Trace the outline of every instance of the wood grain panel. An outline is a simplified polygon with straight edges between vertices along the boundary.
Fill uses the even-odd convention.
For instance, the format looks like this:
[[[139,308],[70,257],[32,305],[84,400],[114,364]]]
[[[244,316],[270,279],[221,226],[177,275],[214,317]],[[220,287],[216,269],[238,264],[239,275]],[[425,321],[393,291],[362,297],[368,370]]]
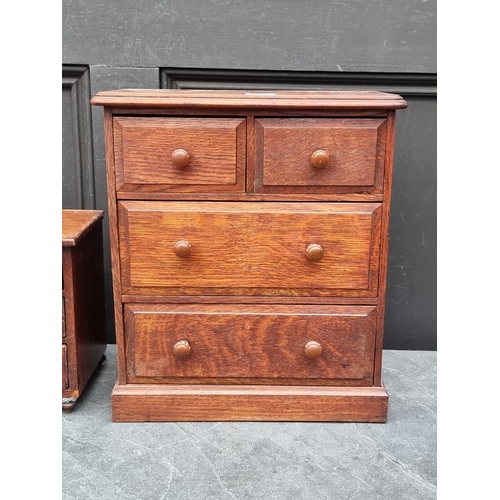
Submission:
[[[376,296],[379,245],[380,241],[380,204],[330,203],[277,203],[157,202],[119,201],[120,247],[122,265],[122,293],[147,293],[147,288],[187,288],[196,289],[213,288],[224,294],[228,289],[240,294],[244,289],[281,289],[286,296],[296,293],[310,294],[309,290],[325,290],[332,295],[346,289]],[[324,249],[324,256],[319,262],[310,262],[306,256],[306,248],[313,243],[320,244]],[[193,248],[188,258],[178,258],[173,249],[176,241],[187,240]]]
[[[381,193],[383,186],[383,174],[385,146],[385,121],[379,119],[268,118],[255,120],[256,151],[254,188],[256,192],[342,192],[347,187],[357,187],[360,193]],[[311,155],[318,150],[325,151],[329,156],[328,164],[322,168],[314,168],[311,163]]]
[[[364,92],[336,91],[318,91],[313,93],[307,91],[277,92],[255,91],[212,90],[198,91],[186,91],[178,90],[174,92],[162,89],[123,89],[119,90],[98,92],[91,100],[92,105],[127,107],[136,109],[153,107],[170,109],[175,108],[205,110],[230,108],[234,110],[239,108],[276,110],[282,109],[291,110],[299,109],[316,110],[377,110],[406,108],[406,102],[398,95],[373,91]]]
[[[182,303],[185,304],[189,303],[210,304],[224,303],[239,304],[269,304],[271,300],[275,304],[313,304],[336,305],[352,304],[353,305],[376,305],[380,300],[376,297],[359,297],[351,296],[347,297],[329,296],[302,296],[298,297],[288,296],[283,297],[274,295],[273,297],[253,295],[245,296],[233,295],[148,295],[122,295],[122,303],[131,303],[172,304]]]
[[[186,383],[186,378],[193,377],[204,379],[223,378],[273,378],[274,383],[282,383],[277,379],[350,379],[366,384],[371,384],[375,339],[376,308],[372,306],[308,306],[250,305],[160,305],[126,304],[125,311],[127,370],[129,383],[144,382],[143,378],[164,378],[168,382]],[[178,359],[173,352],[174,344],[183,340],[189,343],[192,352],[186,359]],[[303,348],[311,341],[318,342],[323,348],[318,359],[308,359]]]
[[[168,200],[172,201],[176,200],[191,201],[196,200],[219,201],[321,201],[360,202],[383,202],[383,194],[379,193],[370,194],[365,192],[358,193],[354,193],[354,188],[342,187],[340,193],[311,192],[305,193],[288,193],[284,190],[279,193],[226,193],[222,192],[198,193],[149,192],[127,191],[120,191],[117,195],[117,199],[128,200]],[[314,188],[306,188],[306,190],[314,190]],[[333,190],[336,188],[329,188]]]
[[[117,190],[160,191],[205,191],[209,190],[244,191],[244,178],[246,147],[246,130],[245,119],[240,118],[152,117],[122,117],[114,119],[114,142]],[[185,150],[189,156],[189,163],[182,168],[172,164],[172,153],[179,149]]]
[[[363,422],[387,422],[388,394],[384,387],[341,387],[281,386],[277,387],[248,385],[241,386],[169,385],[135,385],[121,386],[116,384],[112,392],[112,418],[114,422],[177,421],[288,421]]]

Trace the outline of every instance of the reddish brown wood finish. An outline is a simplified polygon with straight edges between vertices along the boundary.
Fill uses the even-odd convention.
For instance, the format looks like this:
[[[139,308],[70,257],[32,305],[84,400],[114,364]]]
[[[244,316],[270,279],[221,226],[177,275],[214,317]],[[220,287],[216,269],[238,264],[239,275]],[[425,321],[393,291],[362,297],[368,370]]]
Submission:
[[[63,410],[71,411],[98,365],[102,362],[106,346],[104,289],[103,246],[102,223],[103,211],[70,210],[62,210],[62,265],[63,299],[62,370],[62,388]]]
[[[127,109],[128,113],[144,108],[159,108],[168,112],[176,108],[184,112],[194,109],[201,114],[206,113],[212,114],[214,110],[224,109],[233,112],[237,109],[257,110],[261,109],[274,112],[294,110],[305,110],[311,113],[323,110],[331,113],[337,110],[348,111],[382,111],[392,109],[401,109],[407,106],[406,102],[398,95],[381,92],[365,91],[275,91],[215,90],[206,90],[196,91],[192,90],[127,89],[102,91],[92,97],[91,104]]]
[[[63,391],[69,387],[68,372],[68,364],[67,353],[67,349],[65,344],[63,344],[62,347],[62,389]]]
[[[118,376],[117,383],[126,383],[126,370],[124,346],[123,309],[121,302],[120,260],[118,242],[118,227],[116,182],[114,152],[113,115],[112,109],[104,108],[105,149],[106,155],[107,191],[108,196],[109,224],[113,290],[116,344],[117,350],[117,366]]]
[[[103,212],[98,210],[71,210],[67,209],[62,211],[62,247],[74,247],[90,232],[103,223],[99,221],[103,218]]]
[[[127,383],[155,382],[184,383],[189,378],[197,378],[199,383],[218,383],[217,379],[245,379],[251,383],[279,383],[310,384],[342,384],[343,380],[356,380],[371,384],[374,352],[376,309],[372,306],[287,306],[213,305],[153,306],[131,304],[125,306],[127,369]],[[312,361],[303,350],[311,340],[322,345],[321,355]],[[190,347],[190,355],[180,360],[174,351],[176,343],[186,341]]]
[[[301,297],[273,295],[271,299],[270,296],[228,295],[188,295],[189,289],[185,289],[184,295],[130,295],[126,294],[122,295],[123,304],[127,303],[176,304],[183,303],[187,304],[191,303],[208,304],[267,304],[271,302],[275,304],[322,304],[339,305],[343,304],[350,305],[377,305],[379,301],[377,297],[359,297],[353,296],[341,297],[335,296],[331,297],[327,296],[299,296]]]
[[[112,392],[113,420],[117,422],[200,421],[302,421],[349,422],[387,422],[388,396],[384,387],[353,387],[269,386],[235,385],[217,386],[195,385],[145,385],[135,385],[115,386]]]
[[[356,291],[357,295],[375,297],[377,292],[378,262],[378,249],[380,242],[380,204],[330,203],[313,203],[305,204],[289,203],[139,202],[118,202],[123,293],[147,293],[153,289],[164,289],[161,294],[172,293],[185,288],[219,294],[229,289],[231,294],[273,294],[277,288],[281,295],[345,295]],[[314,263],[307,258],[308,246],[319,243],[325,251],[322,259]],[[189,257],[179,258],[175,249],[180,240],[190,244]]]
[[[255,121],[256,153],[254,188],[256,192],[284,192],[291,193],[332,192],[339,193],[347,191],[369,193],[382,192],[386,125],[385,119],[372,119],[268,118]]]
[[[387,415],[388,395],[381,381],[381,373],[395,110],[407,107],[402,97],[379,92],[122,90],[97,93],[91,104],[104,106],[109,210],[119,380],[112,393],[113,421],[279,420],[384,422]]]
[[[389,239],[390,205],[392,194],[393,159],[394,153],[395,121],[395,111],[389,111],[388,116],[387,142],[388,146],[385,159],[385,177],[384,181],[385,187],[385,201],[383,205],[382,229],[382,234],[387,235],[381,239],[381,253],[379,274],[380,278],[378,297],[379,297],[375,358],[374,373],[374,384],[378,385],[382,384],[382,362],[383,340],[385,309],[386,305],[385,301],[387,281],[387,272],[389,245]]]
[[[221,191],[228,192],[237,191],[244,192],[245,183],[246,123],[240,118],[191,118],[174,117],[143,118],[122,117],[114,119],[114,144],[116,167],[116,190],[120,190],[189,192],[196,191],[204,192]],[[179,152],[184,151],[184,155]]]

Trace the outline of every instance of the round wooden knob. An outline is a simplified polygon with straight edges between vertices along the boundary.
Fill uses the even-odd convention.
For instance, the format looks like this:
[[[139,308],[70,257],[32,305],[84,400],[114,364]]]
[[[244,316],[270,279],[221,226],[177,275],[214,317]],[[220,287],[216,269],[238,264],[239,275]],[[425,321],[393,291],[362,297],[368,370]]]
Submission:
[[[177,342],[176,342],[173,348],[173,353],[176,358],[181,359],[187,358],[191,353],[191,347],[188,341],[186,340],[181,340]]]
[[[324,255],[324,250],[322,246],[320,244],[312,243],[306,249],[306,255],[308,259],[312,262],[316,262],[320,260]]]
[[[310,341],[305,345],[304,350],[306,356],[311,359],[315,359],[319,357],[320,356],[322,352],[322,348],[321,344],[315,341]]]
[[[191,252],[191,246],[189,242],[184,240],[181,240],[174,244],[174,251],[177,256],[181,258],[185,258],[189,256]]]
[[[182,149],[176,149],[172,154],[172,162],[175,167],[184,167],[188,165],[190,159],[189,155],[186,150]]]
[[[312,154],[311,159],[311,165],[316,168],[324,168],[328,163],[330,158],[328,153],[326,151],[322,150],[317,150]]]

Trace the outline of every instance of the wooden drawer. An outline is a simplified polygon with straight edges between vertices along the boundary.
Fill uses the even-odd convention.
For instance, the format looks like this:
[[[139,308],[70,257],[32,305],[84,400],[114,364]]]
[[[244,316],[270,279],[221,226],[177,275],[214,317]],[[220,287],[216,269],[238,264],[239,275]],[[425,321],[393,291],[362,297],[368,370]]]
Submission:
[[[187,383],[191,381],[211,383],[266,383],[293,384],[296,380],[307,379],[309,384],[334,384],[347,385],[371,382],[373,374],[376,310],[374,306],[232,305],[167,305],[125,304],[125,324],[127,381],[153,383]]]
[[[227,192],[244,191],[245,184],[246,128],[246,120],[241,118],[125,117],[113,118],[114,148],[116,184],[117,191],[167,192],[202,192],[223,191]]]
[[[255,173],[254,188],[256,192],[305,193],[381,193],[383,189],[384,160],[387,128],[385,119],[278,118],[255,119]]]
[[[250,294],[292,296],[322,295],[375,297],[377,293],[380,237],[381,203],[312,203],[236,202],[159,202],[122,201],[118,203],[122,290],[124,294]],[[181,257],[176,254],[175,245],[190,249],[190,255]]]

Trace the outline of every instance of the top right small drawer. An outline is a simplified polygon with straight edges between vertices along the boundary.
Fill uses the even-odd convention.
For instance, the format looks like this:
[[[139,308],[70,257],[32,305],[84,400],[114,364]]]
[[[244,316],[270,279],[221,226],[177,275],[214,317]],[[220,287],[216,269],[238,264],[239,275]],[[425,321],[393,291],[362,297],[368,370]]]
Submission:
[[[265,193],[348,193],[377,194],[383,191],[384,168],[386,149],[387,120],[382,118],[260,118],[255,120],[255,166],[254,191]]]

